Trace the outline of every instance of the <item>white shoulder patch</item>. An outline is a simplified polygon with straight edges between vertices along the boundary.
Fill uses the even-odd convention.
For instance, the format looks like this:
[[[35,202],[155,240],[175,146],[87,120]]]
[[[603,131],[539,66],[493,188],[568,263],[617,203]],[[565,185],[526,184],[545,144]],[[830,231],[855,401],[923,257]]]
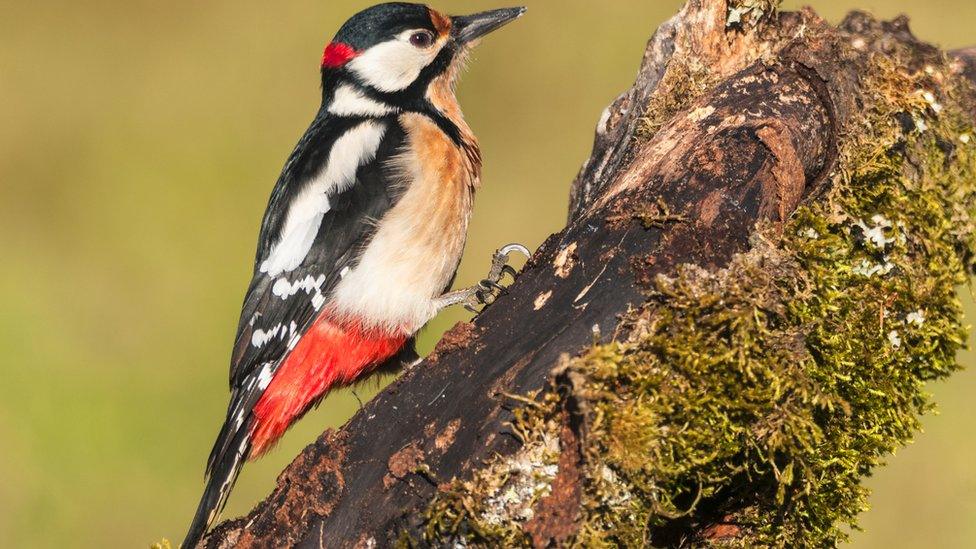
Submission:
[[[355,183],[356,174],[360,166],[374,159],[386,130],[384,122],[366,121],[345,133],[334,144],[325,165],[314,179],[305,184],[304,189],[293,199],[279,237],[260,267],[261,271],[273,277],[293,270],[301,264],[313,245],[323,218],[331,209],[329,197],[343,192]]]
[[[370,99],[361,91],[349,84],[343,84],[338,87],[328,108],[329,112],[337,116],[371,116],[380,117],[397,113],[399,109],[387,104]]]

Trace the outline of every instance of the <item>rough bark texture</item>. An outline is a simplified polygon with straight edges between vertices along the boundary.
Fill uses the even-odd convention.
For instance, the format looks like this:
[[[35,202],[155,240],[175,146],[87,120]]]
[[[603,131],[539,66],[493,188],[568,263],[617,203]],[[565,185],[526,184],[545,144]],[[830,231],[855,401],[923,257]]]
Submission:
[[[963,74],[971,81],[976,82],[976,47],[975,47],[954,51],[953,56],[958,59],[962,67]]]
[[[838,161],[838,141],[864,106],[862,76],[870,56],[890,50],[893,44],[910,49],[912,69],[943,60],[940,50],[914,41],[903,20],[881,24],[863,14],[854,14],[836,30],[811,13],[746,12],[742,22],[730,24],[731,5],[724,0],[693,0],[659,29],[650,42],[635,86],[609,107],[598,129],[592,156],[573,185],[568,227],[542,244],[509,292],[469,324],[460,324],[445,336],[432,357],[408,371],[339,430],[327,432],[280,475],[276,490],[246,517],[221,524],[204,542],[206,547],[386,547],[406,539],[421,540],[430,501],[455,478],[468,478],[496,455],[511,455],[522,446],[509,427],[516,396],[551,388],[553,368],[564,354],[575,355],[598,341],[608,342],[621,335],[620,317],[643,302],[657,275],[672,273],[679,264],[693,264],[710,271],[727,267],[735,255],[749,250],[759,222],[782,226],[801,203],[818,199]],[[540,500],[525,528],[535,546],[564,543],[576,534],[580,496],[581,432],[568,411],[559,435],[562,450],[550,496]],[[737,528],[711,523],[698,534],[703,539],[734,538]],[[976,50],[956,52],[967,76],[976,79]],[[664,537],[654,540],[661,545],[678,545]]]

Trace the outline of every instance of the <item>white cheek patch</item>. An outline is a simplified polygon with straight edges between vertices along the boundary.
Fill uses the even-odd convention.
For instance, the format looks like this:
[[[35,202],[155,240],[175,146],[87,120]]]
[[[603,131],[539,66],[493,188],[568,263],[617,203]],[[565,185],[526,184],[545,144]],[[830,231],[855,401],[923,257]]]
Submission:
[[[331,209],[329,197],[341,193],[354,184],[358,168],[374,159],[386,130],[385,124],[373,121],[367,121],[348,131],[336,141],[331,150],[326,164],[322,170],[292,201],[279,238],[260,267],[260,271],[274,277],[293,270],[299,266],[312,248],[323,218]]]
[[[370,99],[363,92],[348,84],[343,84],[338,87],[328,108],[329,112],[337,116],[365,116],[380,117],[392,114],[398,113],[399,109],[387,104]]]
[[[382,92],[395,92],[405,89],[415,81],[422,70],[434,60],[444,43],[427,48],[418,48],[410,43],[409,38],[415,31],[411,30],[403,33],[396,38],[379,44],[361,53],[348,63],[347,67],[366,84]]]

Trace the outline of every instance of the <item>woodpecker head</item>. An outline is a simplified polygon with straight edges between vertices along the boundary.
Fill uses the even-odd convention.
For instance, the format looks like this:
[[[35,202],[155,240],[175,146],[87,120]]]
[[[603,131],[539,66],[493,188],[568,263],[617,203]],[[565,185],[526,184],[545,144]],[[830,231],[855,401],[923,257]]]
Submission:
[[[524,8],[499,9],[467,16],[446,16],[424,5],[398,2],[380,4],[360,12],[346,22],[325,49],[322,61],[323,81],[327,87],[340,83],[352,85],[374,96],[381,96],[385,99],[397,98],[408,101],[410,97],[422,97],[430,83],[444,75],[453,80],[468,51],[479,38],[519,17],[525,12]]]

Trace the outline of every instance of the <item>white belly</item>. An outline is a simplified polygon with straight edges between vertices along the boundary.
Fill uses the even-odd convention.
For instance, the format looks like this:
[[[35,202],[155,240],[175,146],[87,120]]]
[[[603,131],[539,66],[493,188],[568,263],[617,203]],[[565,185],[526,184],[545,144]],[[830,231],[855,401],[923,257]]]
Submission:
[[[407,131],[409,146],[394,161],[406,190],[397,203],[378,223],[377,232],[363,253],[357,266],[346,274],[335,288],[330,305],[331,310],[342,317],[361,322],[368,327],[414,334],[437,313],[435,301],[446,289],[455,273],[463,251],[477,174],[466,155],[459,151],[433,123],[421,115],[407,114],[400,118]]]

